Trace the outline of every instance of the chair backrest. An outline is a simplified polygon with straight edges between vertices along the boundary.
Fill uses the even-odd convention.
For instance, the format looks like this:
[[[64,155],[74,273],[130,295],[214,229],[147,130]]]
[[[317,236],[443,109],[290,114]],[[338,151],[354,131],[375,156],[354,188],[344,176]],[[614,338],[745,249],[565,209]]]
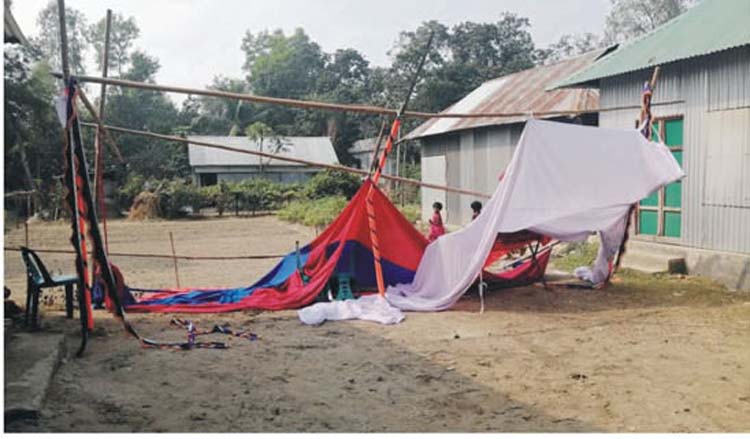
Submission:
[[[26,247],[21,247],[22,258],[27,268],[27,271],[30,277],[32,277],[34,281],[40,284],[47,284],[52,283],[52,279],[47,269],[37,254],[32,250]]]

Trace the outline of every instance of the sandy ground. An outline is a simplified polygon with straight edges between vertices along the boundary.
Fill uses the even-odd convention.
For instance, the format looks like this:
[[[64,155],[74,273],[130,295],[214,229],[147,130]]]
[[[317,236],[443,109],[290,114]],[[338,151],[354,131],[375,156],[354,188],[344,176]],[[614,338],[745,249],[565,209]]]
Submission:
[[[750,297],[731,294],[711,283],[697,279],[653,278],[626,272],[606,291],[529,287],[491,292],[483,315],[475,294],[470,293],[450,311],[438,313],[410,313],[402,324],[390,327],[359,321],[327,323],[319,327],[301,326],[294,311],[188,316],[202,328],[225,323],[260,334],[261,340],[213,338],[231,343],[230,350],[196,350],[184,352],[141,349],[134,340],[126,338],[117,323],[102,312],[96,313],[97,325],[84,358],[68,360],[56,374],[41,420],[7,425],[9,431],[287,431],[478,431],[750,431]],[[174,231],[178,253],[210,255],[276,253],[291,250],[295,239],[305,242],[313,235],[309,230],[267,218],[137,223],[117,221],[110,224],[110,251],[170,253],[168,231]],[[244,285],[251,282],[273,265],[274,261],[180,262],[182,286]],[[171,260],[116,259],[130,284],[145,287],[175,285]],[[130,320],[143,335],[165,341],[183,340],[186,333],[167,324],[172,315],[129,315]],[[33,224],[30,229],[31,245],[67,249],[68,225]],[[23,301],[23,268],[18,254],[6,252],[5,279],[18,303]],[[69,331],[72,348],[77,347],[77,322],[62,319],[55,303],[43,316],[47,329]],[[42,255],[55,270],[72,271],[72,262],[64,256]],[[23,243],[23,229],[6,231],[6,246]]]

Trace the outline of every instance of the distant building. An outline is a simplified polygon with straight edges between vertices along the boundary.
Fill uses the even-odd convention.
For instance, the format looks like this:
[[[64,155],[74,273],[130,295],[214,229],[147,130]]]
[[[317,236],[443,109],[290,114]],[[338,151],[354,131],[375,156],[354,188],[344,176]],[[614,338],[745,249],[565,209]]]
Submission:
[[[189,143],[196,141],[210,142],[250,151],[260,151],[260,145],[246,137],[230,136],[187,136],[188,146],[189,162],[194,179],[201,186],[212,185],[222,181],[232,182],[255,178],[262,178],[277,182],[290,183],[305,182],[322,169],[300,164],[235,152],[206,147]],[[279,147],[273,141],[266,139],[262,148],[264,152],[326,164],[337,164],[338,160],[333,145],[328,137],[283,137]]]
[[[352,147],[348,151],[358,162],[357,168],[367,170],[371,167],[377,140],[378,140],[376,136],[371,138],[367,138],[356,141]],[[396,151],[394,150],[387,158],[383,173],[395,175],[396,173]],[[383,146],[381,144],[381,152]]]
[[[597,124],[598,92],[590,89],[545,90],[550,86],[589,65],[604,51],[598,50],[567,60],[522,71],[487,81],[442,113],[527,113],[521,116],[486,118],[431,118],[409,134],[405,138],[421,140],[421,178],[426,182],[460,188],[492,195],[498,183],[498,177],[508,164],[526,121],[531,117],[535,117],[593,125]],[[444,220],[453,225],[467,223],[472,219],[470,205],[477,197],[425,188],[421,190],[422,219],[430,218],[432,204],[439,200],[444,206]],[[583,111],[581,115],[575,118],[559,115],[534,116],[534,112]]]
[[[730,287],[750,290],[750,153],[750,3],[746,0],[704,0],[683,14],[640,38],[627,42],[589,67],[562,81],[560,87],[590,87],[599,89],[601,108],[639,106],[642,86],[651,76],[655,66],[661,66],[653,99],[653,111],[659,133],[685,171],[687,176],[680,182],[673,183],[639,203],[634,230],[634,239],[651,254],[661,251],[686,256],[689,270],[698,274],[737,274],[733,281],[725,279]],[[631,109],[601,112],[600,126],[630,128],[635,126],[639,111]],[[736,257],[716,252],[736,252]]]

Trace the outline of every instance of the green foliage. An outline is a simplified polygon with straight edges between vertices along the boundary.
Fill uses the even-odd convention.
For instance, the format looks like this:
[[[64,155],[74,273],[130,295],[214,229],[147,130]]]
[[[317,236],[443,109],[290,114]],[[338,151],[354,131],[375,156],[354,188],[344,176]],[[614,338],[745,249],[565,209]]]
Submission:
[[[114,70],[121,76],[130,59],[130,50],[133,44],[134,40],[138,38],[140,31],[133,16],[126,18],[121,14],[115,12],[112,16],[112,21],[110,31],[109,69]],[[97,66],[98,70],[101,71],[103,67],[103,56],[105,40],[106,22],[106,15],[88,29],[89,37],[95,49]]]
[[[278,217],[285,221],[299,223],[312,227],[321,228],[326,226],[332,222],[341,212],[347,206],[348,200],[342,196],[333,196],[331,197],[326,197],[315,200],[302,200],[291,202],[278,212]]]
[[[4,107],[4,123],[5,191],[24,189],[45,189],[52,184],[54,177],[62,174],[62,157],[60,139],[60,126],[54,108],[51,104],[55,95],[55,83],[49,74],[50,68],[33,50],[16,46],[6,46],[4,53],[4,88],[5,92]]]
[[[191,208],[193,212],[198,212],[206,203],[205,198],[198,187],[192,184],[187,184],[180,180],[174,180],[163,186],[161,190],[157,192],[159,199],[159,208],[161,213],[167,218],[177,218],[186,216],[189,213],[187,207]]]
[[[593,264],[597,254],[599,246],[598,242],[590,242],[586,241],[581,243],[571,243],[552,260],[552,265],[556,268],[563,270],[572,272],[576,268],[583,266],[589,266]]]
[[[349,199],[355,194],[361,185],[360,178],[353,174],[341,171],[327,170],[315,175],[307,184],[305,188],[305,194],[308,198],[315,199],[334,196],[342,196]]]
[[[419,204],[407,204],[403,206],[398,206],[399,211],[401,212],[408,221],[412,223],[416,223],[419,219],[421,215],[421,209]]]
[[[44,60],[51,66],[54,71],[62,71],[61,65],[59,27],[58,2],[54,0],[50,0],[37,17],[36,24],[40,32],[38,36],[32,39],[32,45],[40,50]],[[71,73],[80,75],[85,74],[85,61],[89,46],[89,27],[86,17],[80,10],[67,6],[65,12],[69,59]]]
[[[222,216],[226,209],[230,207],[233,197],[228,183],[222,181],[218,184],[201,188],[200,192],[203,199],[203,204],[211,207],[215,207],[219,216]]]

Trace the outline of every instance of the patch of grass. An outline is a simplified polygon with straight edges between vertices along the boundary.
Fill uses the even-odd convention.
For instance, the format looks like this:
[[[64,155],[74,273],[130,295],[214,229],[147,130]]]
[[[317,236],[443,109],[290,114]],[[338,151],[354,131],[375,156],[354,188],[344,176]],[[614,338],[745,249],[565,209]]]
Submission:
[[[303,224],[310,227],[321,228],[327,226],[338,216],[348,203],[347,199],[342,196],[337,196],[333,197],[326,197],[315,200],[302,200],[290,202],[278,212],[278,217],[284,221]]]
[[[585,241],[581,243],[573,243],[569,244],[550,260],[552,266],[557,269],[570,272],[579,267],[592,265],[596,257],[599,247],[598,241],[594,242]]]

